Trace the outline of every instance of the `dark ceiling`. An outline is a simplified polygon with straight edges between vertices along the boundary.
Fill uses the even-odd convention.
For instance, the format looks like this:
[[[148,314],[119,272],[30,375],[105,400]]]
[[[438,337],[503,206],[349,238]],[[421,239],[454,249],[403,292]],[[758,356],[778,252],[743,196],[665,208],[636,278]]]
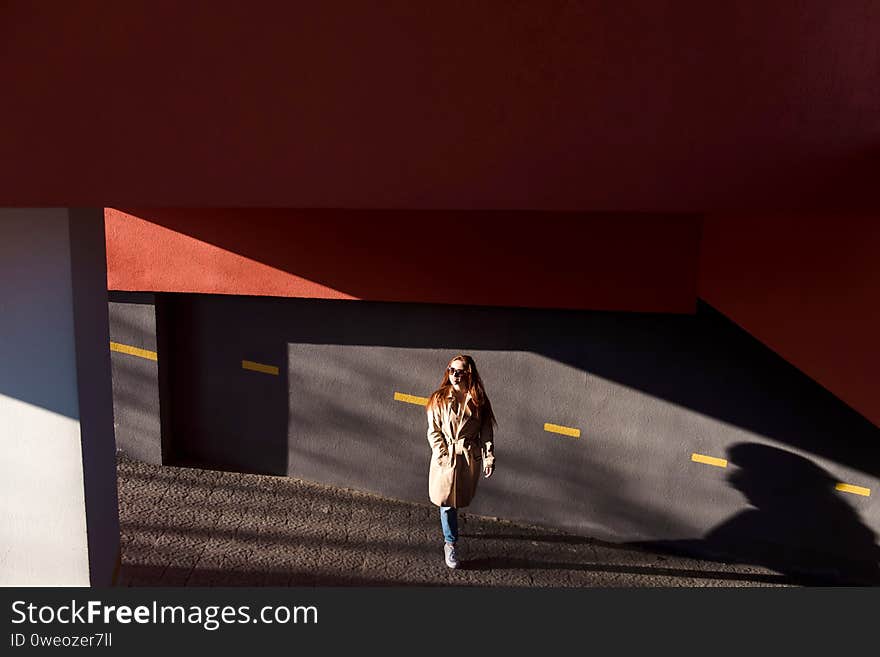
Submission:
[[[288,206],[293,207],[502,209],[665,212],[880,209],[876,180],[880,161],[880,5],[871,1],[729,2],[591,1],[370,2],[258,3],[98,2],[35,3],[16,0],[0,4],[0,205]]]

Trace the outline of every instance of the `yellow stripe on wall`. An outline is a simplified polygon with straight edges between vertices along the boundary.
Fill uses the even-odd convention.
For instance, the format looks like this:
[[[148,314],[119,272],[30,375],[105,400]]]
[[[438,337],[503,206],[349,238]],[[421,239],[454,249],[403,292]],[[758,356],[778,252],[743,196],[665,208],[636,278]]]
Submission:
[[[110,342],[110,350],[113,351],[130,355],[150,360],[157,361],[157,352],[147,350],[114,342]]]
[[[244,369],[258,372],[278,376],[279,374],[279,367],[268,365],[246,360],[242,360],[242,368]]]
[[[581,434],[580,430],[576,428],[567,427],[555,424],[545,423],[544,428],[545,431],[570,436],[575,438],[579,438]]]
[[[836,490],[850,493],[863,496],[870,496],[871,489],[843,483],[838,483],[835,487]]]
[[[394,392],[394,400],[417,405],[426,406],[429,400],[429,398],[410,395],[402,393]]]
[[[725,468],[727,467],[727,460],[708,456],[700,454],[693,453],[690,459],[694,462],[701,463],[718,467]]]

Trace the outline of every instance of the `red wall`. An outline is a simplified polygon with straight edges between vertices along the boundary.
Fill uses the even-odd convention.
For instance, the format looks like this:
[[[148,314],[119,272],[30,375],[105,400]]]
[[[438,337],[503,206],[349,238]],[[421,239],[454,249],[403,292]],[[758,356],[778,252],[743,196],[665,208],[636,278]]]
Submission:
[[[877,337],[880,333],[880,222],[865,216],[716,215],[708,217],[507,212],[191,209],[106,209],[109,289],[162,291],[656,312],[693,312],[697,294],[879,426],[880,400],[876,378],[880,363]]]
[[[755,215],[706,217],[704,221],[700,264],[699,295],[704,299],[880,427],[880,344],[880,222],[875,218],[851,215],[802,217]]]
[[[275,210],[107,209],[106,220],[109,289],[142,290],[542,307],[685,313],[694,311],[700,219],[686,216],[622,216],[527,212],[499,212]]]
[[[302,207],[701,212],[732,208],[880,206],[876,190],[880,93],[875,0],[772,2],[645,2],[641,0],[415,2],[411,0],[272,3],[259,9],[239,0],[194,3],[163,0],[47,2],[8,0],[0,3],[0,146],[0,205],[152,207]]]

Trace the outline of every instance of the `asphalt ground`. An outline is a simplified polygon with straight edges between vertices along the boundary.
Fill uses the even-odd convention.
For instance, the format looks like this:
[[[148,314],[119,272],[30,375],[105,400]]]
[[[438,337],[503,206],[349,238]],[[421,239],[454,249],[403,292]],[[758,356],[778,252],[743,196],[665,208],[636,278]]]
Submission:
[[[742,587],[798,585],[790,577],[755,565],[717,562],[661,554],[497,519],[459,512],[461,568],[452,571],[445,565],[438,509],[429,503],[417,504],[291,478],[154,465],[130,459],[120,453],[118,457],[118,488],[121,535],[121,565],[117,579],[119,586],[428,586],[543,587]]]

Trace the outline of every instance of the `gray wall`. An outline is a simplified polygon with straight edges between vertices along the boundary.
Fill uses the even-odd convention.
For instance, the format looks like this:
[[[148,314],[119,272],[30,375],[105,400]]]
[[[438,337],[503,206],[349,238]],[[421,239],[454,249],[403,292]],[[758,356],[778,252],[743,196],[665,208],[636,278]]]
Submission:
[[[4,500],[0,517],[0,583],[7,585],[109,585],[118,553],[119,540],[107,328],[106,265],[103,242],[103,214],[101,210],[31,209],[0,209],[0,440],[0,499]]]
[[[394,391],[426,397],[438,384],[444,364],[458,351],[474,355],[498,415],[496,476],[482,483],[472,512],[557,527],[603,539],[763,562],[784,571],[801,562],[814,572],[851,570],[847,563],[876,561],[880,513],[877,508],[880,430],[704,304],[696,316],[585,312],[243,297],[165,295],[169,343],[159,360],[167,357],[172,405],[170,458],[179,463],[296,476],[425,503],[429,454],[424,408],[393,400]],[[243,358],[279,367],[278,377],[242,369]],[[693,452],[730,460],[726,470],[690,461]],[[871,488],[871,497],[855,496],[833,490],[837,481]],[[547,422],[581,429],[578,439],[543,431]]]
[[[116,449],[133,458],[157,465],[162,463],[162,439],[160,406],[159,365],[158,361],[112,350],[110,356],[112,368],[113,402]],[[133,293],[111,292],[109,297],[110,341],[123,345],[156,353],[158,349],[157,344],[155,295],[151,293]]]

